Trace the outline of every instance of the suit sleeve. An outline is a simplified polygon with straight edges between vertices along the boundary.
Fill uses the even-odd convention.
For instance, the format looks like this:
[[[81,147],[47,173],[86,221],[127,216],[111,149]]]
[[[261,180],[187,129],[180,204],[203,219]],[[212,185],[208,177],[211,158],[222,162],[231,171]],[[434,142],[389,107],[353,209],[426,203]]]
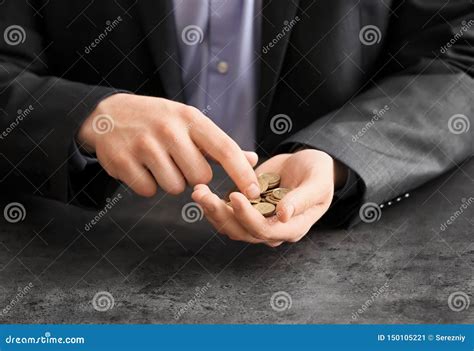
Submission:
[[[71,81],[52,75],[48,64],[47,49],[50,44],[43,32],[44,24],[35,9],[36,1],[21,1],[7,0],[1,3],[0,14],[0,100],[0,185],[3,189],[8,188],[14,192],[24,192],[52,198],[66,202],[75,202],[81,198],[86,199],[85,206],[97,206],[107,195],[100,191],[95,194],[91,191],[80,196],[76,193],[90,189],[109,189],[106,185],[112,181],[99,166],[89,170],[80,177],[74,175],[76,179],[80,179],[80,183],[72,184],[71,160],[75,151],[73,141],[80,125],[102,99],[116,92],[113,88],[89,85]]]
[[[362,183],[362,204],[368,203],[377,206],[419,186],[458,165],[473,155],[474,76],[474,6],[468,1],[458,1],[444,2],[428,0],[408,0],[399,5],[388,28],[386,44],[389,58],[385,66],[387,74],[377,78],[374,85],[337,110],[291,136],[281,147],[291,143],[304,144],[324,151],[341,161],[358,174]],[[359,221],[357,209],[353,209],[351,223]],[[381,109],[383,113],[373,114]]]

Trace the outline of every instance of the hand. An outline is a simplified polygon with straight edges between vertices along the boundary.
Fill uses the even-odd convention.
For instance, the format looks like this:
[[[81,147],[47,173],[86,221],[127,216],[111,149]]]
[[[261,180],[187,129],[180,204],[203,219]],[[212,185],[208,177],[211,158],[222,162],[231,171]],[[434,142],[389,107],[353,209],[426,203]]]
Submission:
[[[208,118],[197,109],[183,104],[160,98],[123,94],[115,94],[103,100],[81,126],[76,139],[82,148],[90,152],[95,152],[100,163],[109,175],[124,182],[137,193],[143,196],[154,196],[158,185],[167,192],[177,194],[183,192],[187,181],[191,185],[210,182],[212,176],[212,170],[205,157],[209,157],[220,163],[241,191],[250,197],[256,197],[259,191],[257,179],[252,167],[257,161],[256,153],[244,153],[234,141]]]
[[[217,230],[232,239],[252,243],[264,243],[272,247],[277,246],[284,242],[298,242],[322,216],[328,209],[331,203],[335,188],[339,187],[344,183],[347,176],[347,168],[322,151],[306,149],[292,154],[280,154],[268,160],[256,169],[257,174],[272,172],[280,174],[281,178],[280,186],[292,189],[277,205],[276,216],[265,218],[257,211],[241,193],[233,192],[230,196],[232,207],[226,205],[224,201],[211,192],[207,185],[200,184],[195,187],[192,198],[203,207],[205,216]]]

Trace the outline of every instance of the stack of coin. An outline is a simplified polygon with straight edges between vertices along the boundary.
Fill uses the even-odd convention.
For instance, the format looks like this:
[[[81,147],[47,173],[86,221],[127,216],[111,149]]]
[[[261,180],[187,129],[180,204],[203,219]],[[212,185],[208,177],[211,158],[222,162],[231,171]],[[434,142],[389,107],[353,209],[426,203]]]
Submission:
[[[263,216],[268,217],[273,216],[276,211],[276,207],[279,202],[291,189],[283,188],[279,187],[280,183],[280,176],[275,173],[262,173],[258,178],[260,189],[260,197],[255,199],[249,199],[249,201]],[[227,197],[226,205],[232,206],[227,195]],[[239,191],[236,189],[228,193],[235,191]]]

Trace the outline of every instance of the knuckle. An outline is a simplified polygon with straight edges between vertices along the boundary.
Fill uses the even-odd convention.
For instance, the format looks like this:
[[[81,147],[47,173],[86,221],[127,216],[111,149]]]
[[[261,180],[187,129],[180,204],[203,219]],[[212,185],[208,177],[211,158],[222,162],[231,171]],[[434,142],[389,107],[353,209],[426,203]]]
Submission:
[[[220,144],[220,148],[219,152],[221,157],[226,160],[235,158],[235,156],[239,150],[237,145],[233,142],[228,140],[223,140]]]
[[[136,192],[140,195],[146,197],[151,197],[155,195],[157,191],[157,187],[156,184],[146,182],[143,183],[138,185],[138,188]]]
[[[223,138],[223,148],[225,148],[225,150],[228,150],[230,154],[234,154],[239,151],[240,151],[240,148],[236,142],[229,137],[225,136],[227,137]]]
[[[200,110],[192,106],[186,105],[182,105],[181,107],[180,105],[179,113],[180,115],[185,121],[190,122],[194,121],[197,117],[198,118],[201,114]]]
[[[111,177],[115,179],[118,179],[118,175],[115,169],[109,166],[105,167],[103,167],[107,174]]]
[[[159,132],[160,135],[165,141],[170,142],[176,142],[178,139],[177,134],[175,129],[172,125],[168,124],[161,126]]]
[[[185,189],[185,185],[184,182],[177,182],[179,181],[175,182],[166,186],[164,186],[164,190],[168,193],[173,195],[177,195],[182,193]]]
[[[189,181],[193,184],[191,185],[202,184],[208,184],[212,179],[212,172],[211,168],[208,166],[204,168],[193,174],[192,179]]]
[[[130,156],[124,153],[116,153],[113,157],[111,161],[111,163],[117,168],[115,169],[121,170],[124,168],[128,167],[130,163]]]
[[[151,138],[147,135],[142,134],[142,135],[137,136],[134,141],[136,150],[141,153],[148,151],[151,148],[152,142]]]

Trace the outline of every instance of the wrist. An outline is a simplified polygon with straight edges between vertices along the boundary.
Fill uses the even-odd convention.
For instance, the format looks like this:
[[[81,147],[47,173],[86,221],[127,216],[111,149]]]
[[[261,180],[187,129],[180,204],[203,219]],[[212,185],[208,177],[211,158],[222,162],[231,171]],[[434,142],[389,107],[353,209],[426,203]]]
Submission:
[[[341,188],[346,184],[348,176],[348,168],[344,164],[339,161],[335,159],[330,155],[323,151],[315,149],[309,148],[304,145],[300,145],[293,150],[293,154],[294,153],[306,150],[312,150],[317,152],[322,153],[326,156],[332,161],[333,165],[333,177],[334,189],[335,191]]]
[[[82,124],[76,136],[76,141],[80,149],[81,149],[89,153],[95,153],[95,137],[92,126],[93,119],[97,114],[93,113],[86,118],[86,119]]]
[[[85,119],[80,128],[76,136],[76,141],[81,149],[89,153],[95,153],[96,145],[96,140],[97,134],[94,129],[94,121],[98,116],[102,115],[106,115],[110,114],[111,109],[111,105],[115,105],[120,100],[122,95],[128,95],[126,94],[118,93],[107,97],[99,102],[95,108],[89,116]]]

